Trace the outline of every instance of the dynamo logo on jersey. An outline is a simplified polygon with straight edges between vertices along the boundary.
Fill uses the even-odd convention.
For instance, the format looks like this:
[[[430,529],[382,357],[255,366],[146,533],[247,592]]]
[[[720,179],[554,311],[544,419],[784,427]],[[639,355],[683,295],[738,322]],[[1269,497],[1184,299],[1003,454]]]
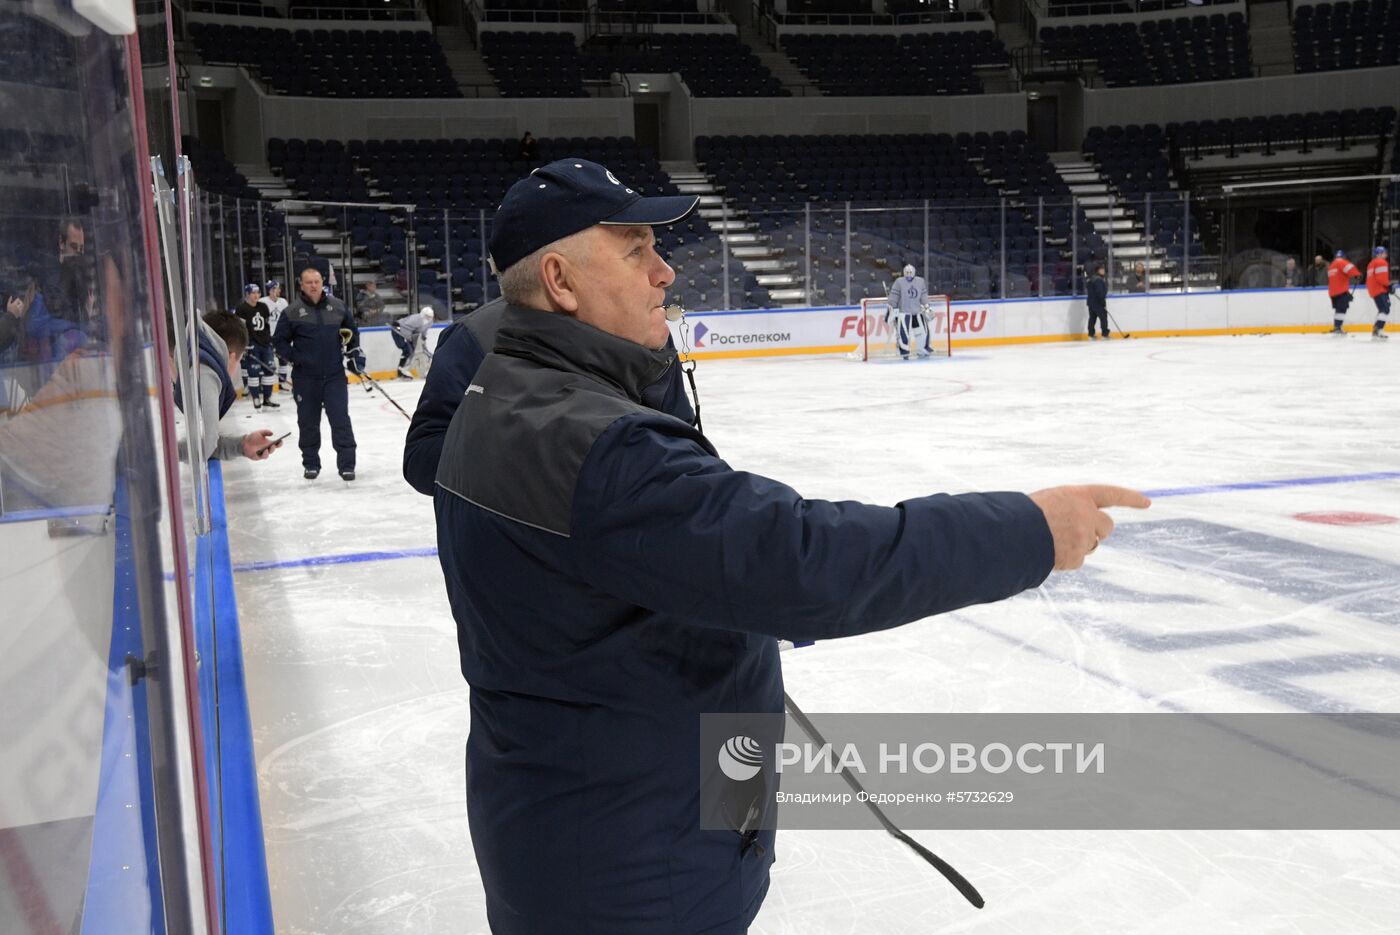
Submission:
[[[709,333],[709,328],[702,322],[697,324],[694,330],[694,347],[700,348],[705,346],[703,340],[704,336]]]

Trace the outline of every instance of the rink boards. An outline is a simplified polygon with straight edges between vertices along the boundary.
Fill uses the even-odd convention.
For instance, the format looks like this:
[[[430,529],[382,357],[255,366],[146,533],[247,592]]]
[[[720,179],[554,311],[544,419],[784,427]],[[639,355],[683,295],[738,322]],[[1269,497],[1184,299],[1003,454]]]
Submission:
[[[1331,327],[1332,307],[1323,288],[1111,295],[1108,304],[1115,330],[1137,337],[1198,336],[1250,333],[1295,333]],[[844,355],[858,349],[864,327],[889,327],[871,318],[864,322],[858,305],[809,308],[687,312],[684,334],[680,323],[670,325],[678,347],[689,347],[695,360],[800,355]],[[951,309],[952,341],[954,348],[1078,340],[1086,336],[1087,312],[1084,297],[953,301]],[[393,376],[399,353],[386,326],[361,329],[370,372],[380,378]],[[1371,299],[1358,288],[1348,314],[1349,330],[1369,330],[1377,312]],[[432,328],[426,343],[431,352],[444,325]]]

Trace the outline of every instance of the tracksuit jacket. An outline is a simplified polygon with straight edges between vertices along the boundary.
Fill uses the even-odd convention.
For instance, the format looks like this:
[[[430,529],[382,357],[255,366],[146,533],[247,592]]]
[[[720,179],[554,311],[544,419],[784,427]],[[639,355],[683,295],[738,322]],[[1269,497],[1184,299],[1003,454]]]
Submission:
[[[762,905],[774,856],[774,833],[699,830],[700,713],[781,713],[782,681],[776,639],[825,639],[883,629],[975,603],[994,601],[1038,585],[1053,566],[1053,540],[1041,511],[1022,493],[935,495],[889,507],[809,500],[782,483],[729,467],[689,422],[648,405],[645,389],[664,384],[677,363],[674,350],[653,351],[562,315],[511,306],[503,312],[493,351],[477,370],[449,426],[436,478],[437,543],[458,632],[462,671],[471,687],[467,771],[468,815],[492,929],[498,935],[683,935],[743,933]]]
[[[410,485],[426,496],[434,496],[436,474],[447,428],[473,376],[494,345],[501,318],[507,306],[505,299],[497,298],[453,322],[440,334],[429,371],[406,436],[403,460],[403,475]],[[643,391],[650,405],[690,423],[694,422],[694,413],[686,396],[680,367],[670,367],[662,382]]]
[[[294,369],[294,379],[343,376],[346,368],[344,362],[346,348],[341,344],[340,329],[347,329],[353,332],[347,347],[352,352],[359,352],[360,342],[358,327],[344,304],[326,293],[313,306],[299,290],[280,317],[273,335],[273,341],[277,354],[290,362]]]

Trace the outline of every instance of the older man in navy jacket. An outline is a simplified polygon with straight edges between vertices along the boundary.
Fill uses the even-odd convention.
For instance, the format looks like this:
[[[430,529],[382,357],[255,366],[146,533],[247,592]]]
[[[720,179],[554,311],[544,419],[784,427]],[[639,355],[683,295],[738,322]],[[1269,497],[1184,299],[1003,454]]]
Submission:
[[[878,630],[1035,587],[1055,568],[1075,568],[1113,527],[1102,506],[1147,504],[1140,494],[1112,487],[1067,487],[1037,492],[929,496],[890,507],[809,500],[777,481],[730,468],[688,418],[649,402],[678,368],[662,308],[674,273],[656,252],[651,225],[675,222],[694,209],[693,197],[644,198],[597,164],[573,157],[543,167],[511,188],[496,216],[490,247],[505,298],[493,349],[471,377],[447,431],[436,476],[437,541],[458,632],[462,670],[471,687],[467,812],[495,933],[593,932],[620,935],[744,932],[762,905],[774,856],[774,833],[700,830],[698,723],[702,712],[781,713],[782,685],[776,639],[826,639]]]

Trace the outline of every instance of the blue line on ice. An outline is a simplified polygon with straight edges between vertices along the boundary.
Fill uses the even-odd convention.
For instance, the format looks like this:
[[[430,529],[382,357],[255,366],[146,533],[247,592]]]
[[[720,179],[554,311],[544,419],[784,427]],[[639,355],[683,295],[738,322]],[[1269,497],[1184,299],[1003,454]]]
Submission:
[[[1223,492],[1246,491],[1400,479],[1400,471],[1383,471],[1345,475],[1336,475],[1262,481],[1243,482],[1191,487],[1165,488],[1143,491],[1153,499]],[[317,556],[279,561],[257,561],[234,565],[235,573],[359,563],[414,558],[435,558],[438,553],[435,547],[422,548],[394,551],[375,551]]]
[[[1166,488],[1142,491],[1151,498],[1160,498],[1222,492],[1246,491],[1350,483],[1370,481],[1400,479],[1400,471],[1384,471],[1358,474],[1321,476],[1265,481],[1242,482],[1192,487]]]

